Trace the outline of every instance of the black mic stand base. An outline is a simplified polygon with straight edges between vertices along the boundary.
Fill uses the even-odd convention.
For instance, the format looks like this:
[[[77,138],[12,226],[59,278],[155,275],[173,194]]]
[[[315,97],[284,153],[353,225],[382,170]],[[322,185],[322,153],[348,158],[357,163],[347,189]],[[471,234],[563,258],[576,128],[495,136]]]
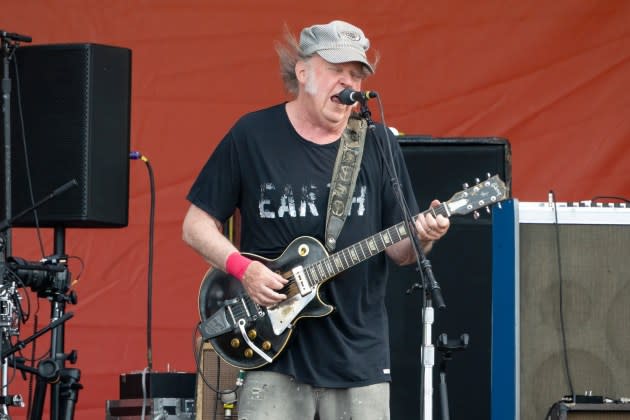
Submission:
[[[421,411],[422,415],[422,420],[431,420],[433,415],[433,369],[435,358],[435,348],[431,342],[432,332],[432,325],[434,321],[434,311],[428,298],[427,303],[423,311],[423,335],[422,358],[422,367],[423,395]]]

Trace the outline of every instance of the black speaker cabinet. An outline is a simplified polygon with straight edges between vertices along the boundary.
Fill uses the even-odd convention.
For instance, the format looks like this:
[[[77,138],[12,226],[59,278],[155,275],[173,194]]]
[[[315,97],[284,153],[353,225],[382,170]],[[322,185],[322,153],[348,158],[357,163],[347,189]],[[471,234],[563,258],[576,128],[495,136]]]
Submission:
[[[437,243],[428,257],[432,264],[434,274],[441,287],[447,308],[436,312],[433,327],[433,341],[444,332],[451,338],[457,338],[464,333],[469,333],[470,342],[467,350],[455,353],[448,366],[447,382],[450,401],[450,418],[460,418],[486,420],[490,419],[491,317],[492,287],[492,218],[483,211],[477,221],[471,216],[452,217],[450,233]],[[445,201],[461,189],[464,183],[474,185],[476,176],[484,180],[486,173],[497,174],[509,187],[511,178],[511,152],[508,140],[497,138],[432,138],[403,136],[399,139],[420,208],[428,208],[433,197]],[[391,420],[403,420],[420,417],[420,405],[422,322],[421,292],[417,290],[410,295],[405,292],[419,279],[413,267],[399,267],[391,265],[387,301],[390,327],[392,387],[391,385]],[[434,393],[433,403],[438,417],[438,370],[441,356],[436,352],[434,371]]]
[[[222,398],[216,391],[222,392],[234,389],[240,370],[224,362],[215,352],[210,343],[204,343],[202,347],[202,353],[200,359],[200,372],[197,376],[196,407],[196,420],[222,420],[230,418],[237,419],[238,400],[234,403],[234,407],[231,411],[231,417],[226,417],[226,410],[223,403]],[[228,402],[228,393],[224,399]]]
[[[78,185],[43,204],[37,211],[40,227],[122,227],[128,224],[130,105],[131,79],[131,50],[124,48],[94,44],[58,44],[21,47],[17,49],[11,67],[12,88],[11,97],[11,163],[12,217],[47,196],[58,187],[73,179],[77,181]],[[35,227],[35,216],[30,213],[15,221],[14,226]],[[5,212],[5,187],[3,182],[2,189],[2,220]],[[5,172],[5,159],[3,151],[1,166],[3,177]]]

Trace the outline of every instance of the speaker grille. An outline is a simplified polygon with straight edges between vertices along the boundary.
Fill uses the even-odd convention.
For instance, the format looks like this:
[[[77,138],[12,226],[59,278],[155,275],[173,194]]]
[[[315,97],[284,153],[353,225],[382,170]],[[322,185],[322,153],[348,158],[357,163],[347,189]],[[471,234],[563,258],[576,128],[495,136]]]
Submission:
[[[204,343],[201,357],[200,370],[203,374],[205,382],[198,373],[197,384],[196,407],[196,420],[225,420],[225,412],[221,401],[221,397],[206,384],[206,382],[216,390],[224,391],[234,389],[239,372],[238,369],[226,363],[215,353],[210,343]],[[232,418],[237,419],[237,408],[232,410]]]
[[[78,227],[119,227],[127,225],[128,211],[130,105],[131,75],[131,51],[123,48],[93,44],[56,44],[24,47],[16,50],[15,63],[17,70],[12,65],[11,140],[12,216],[30,207],[32,203],[27,178],[27,157],[32,181],[34,202],[41,200],[58,187],[73,179],[77,180],[78,188],[72,188],[38,208],[39,225],[49,227],[63,226]],[[36,219],[31,213],[14,222],[15,226],[33,227]],[[21,123],[20,102],[24,123],[23,129]],[[1,198],[3,214],[5,193]],[[4,151],[1,166],[4,175]]]
[[[630,337],[627,327],[630,316],[630,260],[627,251],[630,247],[630,225],[558,225],[562,266],[564,316],[569,365],[575,394],[581,395],[590,390],[592,394],[615,398],[626,396],[630,386]],[[559,276],[557,256],[556,226],[547,224],[520,224],[520,337],[521,403],[520,418],[525,419],[543,418],[549,406],[570,392],[565,370],[560,323],[559,296]],[[575,415],[569,418],[592,418]]]

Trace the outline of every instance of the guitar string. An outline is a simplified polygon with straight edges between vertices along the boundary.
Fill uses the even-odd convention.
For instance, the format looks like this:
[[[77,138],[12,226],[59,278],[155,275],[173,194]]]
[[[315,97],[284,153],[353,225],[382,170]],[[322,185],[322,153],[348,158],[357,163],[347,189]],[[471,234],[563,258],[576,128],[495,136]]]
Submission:
[[[383,235],[387,235],[390,239],[391,244],[398,242],[409,235],[406,231],[401,235],[400,230],[403,224],[399,223],[342,250],[334,254],[305,267],[306,276],[310,286],[314,286],[355,265],[385,250],[388,246]],[[236,317],[247,316],[254,308],[257,315],[259,307],[246,293],[241,296],[245,302],[245,306],[240,305],[233,309]],[[288,283],[279,292],[291,297],[299,293],[294,276],[290,275],[287,279]],[[444,215],[445,204],[440,204],[440,206],[426,210],[424,214],[431,212]],[[339,269],[335,259],[336,258],[343,269]],[[394,233],[397,240],[391,242]],[[376,249],[372,249],[372,243]]]

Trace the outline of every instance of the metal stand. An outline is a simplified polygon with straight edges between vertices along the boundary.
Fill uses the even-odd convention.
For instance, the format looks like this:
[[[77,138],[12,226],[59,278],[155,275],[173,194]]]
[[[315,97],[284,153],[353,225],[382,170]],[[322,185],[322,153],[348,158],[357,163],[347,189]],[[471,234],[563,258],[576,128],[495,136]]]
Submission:
[[[434,300],[438,309],[444,309],[446,305],[442,296],[440,287],[433,274],[431,264],[424,253],[416,235],[415,224],[400,187],[400,181],[395,169],[395,163],[391,149],[389,129],[383,123],[384,139],[376,139],[383,157],[389,175],[393,190],[402,213],[404,221],[409,230],[409,237],[416,257],[417,267],[422,283],[414,283],[407,292],[408,294],[415,289],[421,289],[423,293],[422,317],[423,321],[423,343],[421,351],[422,365],[422,386],[421,411],[423,420],[431,420],[433,413],[432,397],[433,393],[432,381],[435,351],[432,341],[432,325],[434,321],[434,312],[432,304]],[[367,105],[367,99],[363,97],[359,99],[361,116],[367,120],[369,130],[375,133],[375,125],[371,118],[371,113]],[[374,96],[378,97],[374,91]]]
[[[7,32],[0,29],[0,53],[2,57],[3,76],[1,85],[3,118],[4,156],[5,169],[4,173],[5,183],[5,218],[11,219],[12,206],[11,147],[11,115],[10,111],[11,101],[11,82],[9,70],[9,63],[19,42],[31,42],[31,37]],[[20,405],[21,399],[12,404],[14,399],[8,395],[8,369],[7,362],[4,357],[1,361],[1,375],[0,420],[8,419],[8,405]],[[7,257],[12,253],[12,242],[10,230],[5,231],[0,233],[0,279],[4,279]],[[0,340],[0,351],[9,341],[9,336],[17,333],[3,325]],[[11,313],[4,313],[4,317],[9,317]],[[14,284],[9,287],[14,289]],[[9,309],[5,307],[3,311]]]
[[[440,366],[440,385],[439,383],[440,394],[441,420],[450,420],[450,414],[448,398],[448,392],[446,379],[447,369],[447,362],[452,360],[453,352],[456,351],[464,350],[468,347],[469,339],[469,335],[465,333],[460,336],[459,340],[449,340],[447,335],[444,333],[438,337],[438,344],[437,349],[442,354]]]
[[[422,319],[423,323],[423,344],[421,349],[422,371],[421,375],[422,379],[422,388],[421,411],[423,420],[432,419],[433,411],[433,369],[435,357],[435,349],[431,341],[432,337],[432,325],[434,321],[434,311],[431,305],[430,299],[427,299],[427,303],[423,310],[423,315]]]
[[[71,420],[74,416],[74,407],[78,397],[78,391],[84,387],[79,383],[80,377],[80,370],[75,368],[65,368],[66,361],[76,363],[77,354],[75,349],[68,353],[64,353],[65,327],[62,323],[51,331],[50,358],[58,367],[59,374],[48,377],[40,374],[37,379],[30,420],[41,419],[48,384],[51,390],[50,399],[50,420]],[[56,321],[64,317],[66,303],[76,304],[77,300],[74,291],[67,295],[69,276],[69,272],[60,282],[64,284],[55,285],[37,296],[46,297],[51,301],[51,321]],[[54,231],[55,249],[54,257],[65,264],[67,257],[65,253],[65,229],[57,226]]]
[[[22,396],[18,394],[14,395],[9,395],[8,390],[8,362],[5,353],[7,347],[10,347],[10,337],[18,335],[18,320],[16,314],[14,301],[16,294],[16,286],[14,282],[6,282],[2,281],[0,289],[0,351],[2,363],[2,394],[0,397],[0,419],[10,419],[8,411],[8,406],[24,406]],[[7,266],[1,263],[0,270],[3,271],[0,275],[0,280],[4,280],[4,272]]]

